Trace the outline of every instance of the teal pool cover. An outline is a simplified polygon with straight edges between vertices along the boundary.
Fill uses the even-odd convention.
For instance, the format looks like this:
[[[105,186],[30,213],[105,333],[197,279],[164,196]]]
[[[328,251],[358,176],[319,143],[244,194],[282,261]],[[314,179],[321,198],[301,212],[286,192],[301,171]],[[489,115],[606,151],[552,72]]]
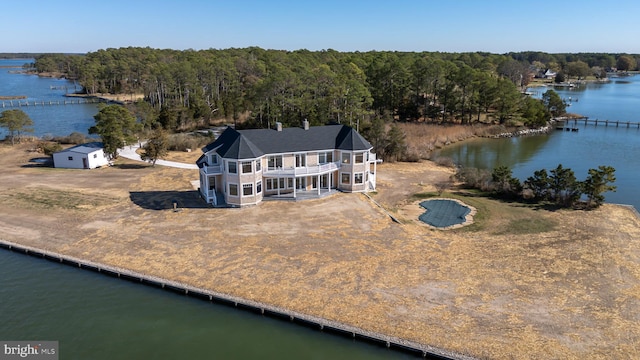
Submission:
[[[420,205],[428,211],[419,216],[419,220],[420,220],[432,226],[441,228],[464,223],[466,215],[472,211],[469,207],[462,205],[455,201],[444,199],[435,199],[431,200],[427,200],[420,203]]]

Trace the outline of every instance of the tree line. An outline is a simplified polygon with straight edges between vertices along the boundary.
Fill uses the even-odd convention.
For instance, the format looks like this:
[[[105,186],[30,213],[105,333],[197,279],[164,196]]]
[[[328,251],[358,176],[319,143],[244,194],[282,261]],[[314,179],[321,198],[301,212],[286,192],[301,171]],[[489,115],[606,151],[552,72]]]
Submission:
[[[309,51],[305,50],[291,51],[267,50],[255,47],[239,49],[187,51],[131,47],[100,50],[83,55],[46,54],[36,58],[35,67],[38,72],[60,73],[79,82],[87,93],[144,94],[145,102],[137,110],[137,116],[150,123],[158,123],[167,130],[189,129],[205,126],[215,119],[246,120],[246,126],[267,128],[278,121],[287,126],[298,126],[303,119],[308,119],[313,126],[333,122],[355,125],[370,123],[375,116],[387,120],[469,124],[481,121],[490,121],[502,124],[514,123],[536,126],[544,123],[544,108],[520,94],[537,68],[554,68],[570,76],[583,76],[574,69],[584,70],[584,66],[596,73],[597,69],[611,68],[621,58],[634,56],[606,54],[559,54],[529,53],[494,54],[486,53],[366,52]]]
[[[505,125],[537,127],[545,125],[550,117],[565,114],[565,104],[554,91],[548,91],[541,101],[522,94],[536,70],[549,68],[564,72],[562,76],[584,77],[585,66],[595,76],[625,57],[635,57],[624,54],[569,54],[521,53],[500,54],[480,53],[385,52],[338,52],[333,50],[313,51],[304,50],[292,51],[267,50],[256,47],[219,50],[176,50],[129,47],[100,50],[86,54],[46,54],[37,57],[34,66],[37,72],[58,74],[79,82],[86,94],[144,94],[144,100],[127,106],[141,124],[143,133],[159,128],[174,132],[205,128],[220,121],[233,122],[239,128],[269,128],[280,122],[285,126],[299,126],[305,118],[313,125],[341,123],[355,127],[374,143],[375,151],[386,159],[402,158],[403,134],[389,124],[398,121],[421,121],[445,124],[495,123]]]
[[[586,179],[582,181],[577,180],[574,171],[559,164],[556,168],[549,171],[545,169],[538,170],[523,182],[513,176],[510,168],[505,166],[498,166],[490,173],[485,170],[470,168],[459,168],[454,177],[466,186],[488,192],[497,197],[538,202],[549,202],[561,207],[583,207],[589,209],[599,207],[605,200],[603,193],[616,190],[616,186],[612,185],[615,181],[615,169],[610,166],[600,166],[595,169],[589,169]]]

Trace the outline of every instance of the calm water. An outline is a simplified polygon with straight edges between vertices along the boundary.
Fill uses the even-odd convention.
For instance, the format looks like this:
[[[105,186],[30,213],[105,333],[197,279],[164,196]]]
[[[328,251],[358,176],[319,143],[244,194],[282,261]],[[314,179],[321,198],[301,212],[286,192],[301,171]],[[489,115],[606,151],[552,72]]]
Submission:
[[[1,249],[0,254],[0,340],[59,340],[61,359],[332,359],[402,359],[410,356],[380,347],[326,334],[296,325],[157,289],[24,255]]]
[[[634,128],[586,125],[578,123],[579,132],[569,132],[555,131],[548,135],[528,137],[499,139],[475,139],[450,146],[440,151],[440,155],[452,157],[458,163],[464,166],[491,169],[502,164],[511,167],[515,176],[523,180],[532,175],[535,170],[555,168],[559,164],[573,169],[578,179],[583,180],[587,175],[587,170],[602,165],[613,166],[616,170],[616,178],[617,192],[609,192],[605,194],[606,202],[630,204],[640,210],[640,188],[637,183],[640,178],[640,129]],[[572,104],[567,111],[587,116],[592,119],[603,119],[640,122],[640,76],[617,78],[607,84],[593,84],[576,89],[555,89],[563,99],[572,100]]]
[[[98,112],[97,104],[83,104],[51,106],[47,105],[13,107],[9,107],[12,102],[15,106],[18,102],[23,104],[28,101],[32,105],[34,101],[57,102],[69,101],[73,99],[64,96],[67,92],[71,93],[82,88],[72,82],[62,79],[41,78],[35,75],[15,74],[10,72],[22,70],[18,68],[5,68],[5,66],[14,66],[21,67],[24,63],[33,62],[33,59],[13,60],[0,60],[0,96],[27,96],[27,99],[13,100],[0,100],[0,111],[11,109],[21,109],[34,121],[34,135],[39,136],[48,135],[61,136],[68,135],[73,132],[88,134],[88,129],[95,123],[93,116]],[[7,135],[5,130],[0,128],[0,137],[3,138]],[[67,90],[52,90],[53,88],[67,87]]]
[[[157,289],[120,280],[0,249],[0,340],[59,340],[61,359],[346,359],[402,359],[413,357],[377,346],[319,332],[293,324],[218,305]],[[93,116],[97,111],[95,105],[66,105],[40,109],[21,107],[35,122],[35,135],[66,135],[74,131],[85,133],[94,122]],[[28,95],[30,101],[62,98],[64,91],[50,90],[50,86],[74,86],[70,82],[27,75],[9,74],[7,68],[0,68],[0,95]],[[0,67],[12,64],[20,66],[26,60],[0,60]]]

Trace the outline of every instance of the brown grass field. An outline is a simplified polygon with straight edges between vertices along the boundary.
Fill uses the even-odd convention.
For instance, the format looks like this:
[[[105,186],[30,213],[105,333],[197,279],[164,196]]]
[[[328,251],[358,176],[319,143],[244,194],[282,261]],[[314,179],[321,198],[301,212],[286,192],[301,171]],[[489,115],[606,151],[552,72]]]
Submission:
[[[361,194],[338,194],[324,199],[299,202],[268,202],[244,209],[211,209],[202,202],[190,182],[198,178],[197,170],[182,170],[118,160],[113,167],[90,170],[73,170],[39,167],[28,160],[42,155],[29,151],[33,144],[0,145],[0,238],[6,240],[145,273],[313,315],[483,359],[634,359],[640,354],[640,220],[627,208],[609,204],[593,211],[548,210],[531,206],[497,201],[453,190],[444,195],[458,198],[479,210],[473,225],[452,231],[430,230],[418,221],[420,194],[434,191],[433,183],[447,179],[452,171],[429,162],[381,164],[378,168],[378,190],[371,196],[402,222],[394,224],[386,213]],[[199,153],[179,153],[174,158],[197,157]],[[179,201],[180,211],[172,211],[172,201]]]

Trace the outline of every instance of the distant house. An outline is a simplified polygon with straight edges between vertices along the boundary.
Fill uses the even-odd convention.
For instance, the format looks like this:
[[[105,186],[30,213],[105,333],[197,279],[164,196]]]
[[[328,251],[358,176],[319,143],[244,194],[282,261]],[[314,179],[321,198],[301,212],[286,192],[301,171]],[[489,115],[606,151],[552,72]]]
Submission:
[[[544,78],[547,79],[554,79],[556,77],[557,73],[549,69],[547,69],[544,74]]]
[[[239,207],[258,204],[265,199],[288,199],[317,198],[336,191],[351,192],[364,192],[376,190],[376,155],[372,152],[373,146],[352,128],[344,125],[333,125],[310,127],[305,119],[303,127],[285,128],[278,122],[275,129],[236,130],[229,127],[213,142],[202,149],[204,154],[197,160],[200,176],[200,194],[207,202],[219,206],[230,206]]]
[[[108,161],[104,153],[102,142],[94,142],[77,145],[53,154],[54,167],[59,168],[91,169],[107,165]]]

